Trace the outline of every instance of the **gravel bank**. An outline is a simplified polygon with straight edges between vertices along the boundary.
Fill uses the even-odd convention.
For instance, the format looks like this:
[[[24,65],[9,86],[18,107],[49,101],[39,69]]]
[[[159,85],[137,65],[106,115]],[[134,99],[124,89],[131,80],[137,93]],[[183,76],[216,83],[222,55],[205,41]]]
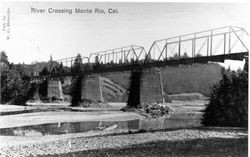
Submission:
[[[148,148],[154,147],[162,149],[169,152],[175,152],[171,149],[180,149],[179,146],[168,150],[169,146],[174,146],[173,142],[181,143],[183,147],[189,146],[187,151],[192,151],[198,149],[204,148],[204,144],[198,142],[192,143],[187,142],[199,140],[206,144],[208,144],[210,140],[215,140],[214,147],[219,150],[221,146],[216,146],[216,143],[221,144],[225,144],[224,140],[233,140],[231,143],[241,139],[247,139],[248,134],[246,129],[231,129],[215,128],[213,129],[203,128],[201,129],[191,129],[173,130],[156,132],[152,132],[129,134],[107,135],[103,136],[85,137],[75,137],[57,140],[41,143],[31,143],[23,145],[16,145],[0,146],[1,156],[21,156],[54,155],[56,154],[62,156],[82,156],[82,153],[88,153],[84,155],[94,156],[103,155],[111,153],[111,156],[116,155],[127,155],[123,153],[121,154],[113,150],[119,151],[122,149],[129,154],[129,149],[135,148],[139,146],[141,147],[146,146],[137,153],[147,155],[148,152],[152,152]],[[225,147],[224,151],[230,151],[231,147],[230,145],[230,149]],[[133,150],[135,155],[139,148],[137,150]],[[149,154],[149,157],[156,154]],[[238,151],[238,148],[234,148],[234,150]],[[158,153],[162,153],[161,149]],[[241,150],[241,154],[245,152]],[[200,152],[201,157],[203,152]],[[193,145],[196,148],[192,148]],[[240,147],[241,148],[246,148],[244,147]]]

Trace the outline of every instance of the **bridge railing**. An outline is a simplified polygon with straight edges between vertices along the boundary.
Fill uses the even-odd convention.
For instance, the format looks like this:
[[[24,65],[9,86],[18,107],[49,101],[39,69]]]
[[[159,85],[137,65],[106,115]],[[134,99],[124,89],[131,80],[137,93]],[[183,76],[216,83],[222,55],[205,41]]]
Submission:
[[[222,27],[220,28],[197,32],[169,38],[154,41],[148,53],[148,57],[152,60],[158,61],[167,60],[178,60],[184,58],[191,58],[208,56],[212,56],[224,54],[228,54],[242,52],[249,52],[245,44],[246,42],[244,41],[249,34],[241,27],[228,26],[226,27]]]

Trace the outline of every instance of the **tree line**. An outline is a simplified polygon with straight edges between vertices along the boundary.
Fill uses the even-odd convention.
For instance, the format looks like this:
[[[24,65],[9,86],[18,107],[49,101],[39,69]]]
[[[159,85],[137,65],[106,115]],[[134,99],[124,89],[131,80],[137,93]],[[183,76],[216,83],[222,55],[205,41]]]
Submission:
[[[30,82],[32,77],[32,73],[28,70],[21,64],[16,64],[11,63],[8,61],[8,57],[4,51],[3,50],[0,54],[0,58],[1,78],[1,104],[9,103],[10,104],[16,104],[21,105],[26,103],[33,95],[36,89],[36,84]]]

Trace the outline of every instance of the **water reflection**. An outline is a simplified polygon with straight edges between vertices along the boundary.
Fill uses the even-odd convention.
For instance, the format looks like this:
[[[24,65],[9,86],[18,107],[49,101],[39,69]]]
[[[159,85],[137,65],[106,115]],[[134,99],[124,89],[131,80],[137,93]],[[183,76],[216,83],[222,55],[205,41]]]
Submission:
[[[115,125],[112,130],[154,130],[171,128],[186,127],[201,126],[200,120],[201,121],[202,114],[187,114],[183,113],[181,114],[174,114],[169,118],[143,119],[139,119],[124,121],[99,121],[77,122],[66,122],[46,124],[27,126],[0,129],[0,135],[7,136],[21,136],[54,135],[72,133],[78,133],[92,131],[97,130],[101,131],[107,128]]]

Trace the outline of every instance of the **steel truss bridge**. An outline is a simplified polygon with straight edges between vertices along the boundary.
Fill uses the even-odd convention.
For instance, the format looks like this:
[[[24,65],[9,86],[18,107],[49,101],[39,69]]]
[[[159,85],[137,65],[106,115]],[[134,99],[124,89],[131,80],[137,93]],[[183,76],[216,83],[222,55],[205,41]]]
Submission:
[[[154,41],[149,50],[147,51],[141,46],[132,45],[98,52],[92,53],[88,56],[82,56],[81,60],[83,72],[85,74],[107,72],[127,70],[131,70],[134,68],[141,68],[160,67],[170,65],[201,63],[214,62],[223,62],[228,59],[233,60],[242,60],[247,57],[249,51],[247,47],[248,34],[244,28],[232,26],[223,27],[187,34],[164,39]],[[76,56],[53,61],[50,63],[49,72],[57,65],[61,64],[65,67],[72,68],[77,60]],[[67,72],[67,73],[58,75],[65,75],[70,76],[75,75],[79,75],[79,73]],[[51,74],[50,77],[56,77],[56,74]]]

